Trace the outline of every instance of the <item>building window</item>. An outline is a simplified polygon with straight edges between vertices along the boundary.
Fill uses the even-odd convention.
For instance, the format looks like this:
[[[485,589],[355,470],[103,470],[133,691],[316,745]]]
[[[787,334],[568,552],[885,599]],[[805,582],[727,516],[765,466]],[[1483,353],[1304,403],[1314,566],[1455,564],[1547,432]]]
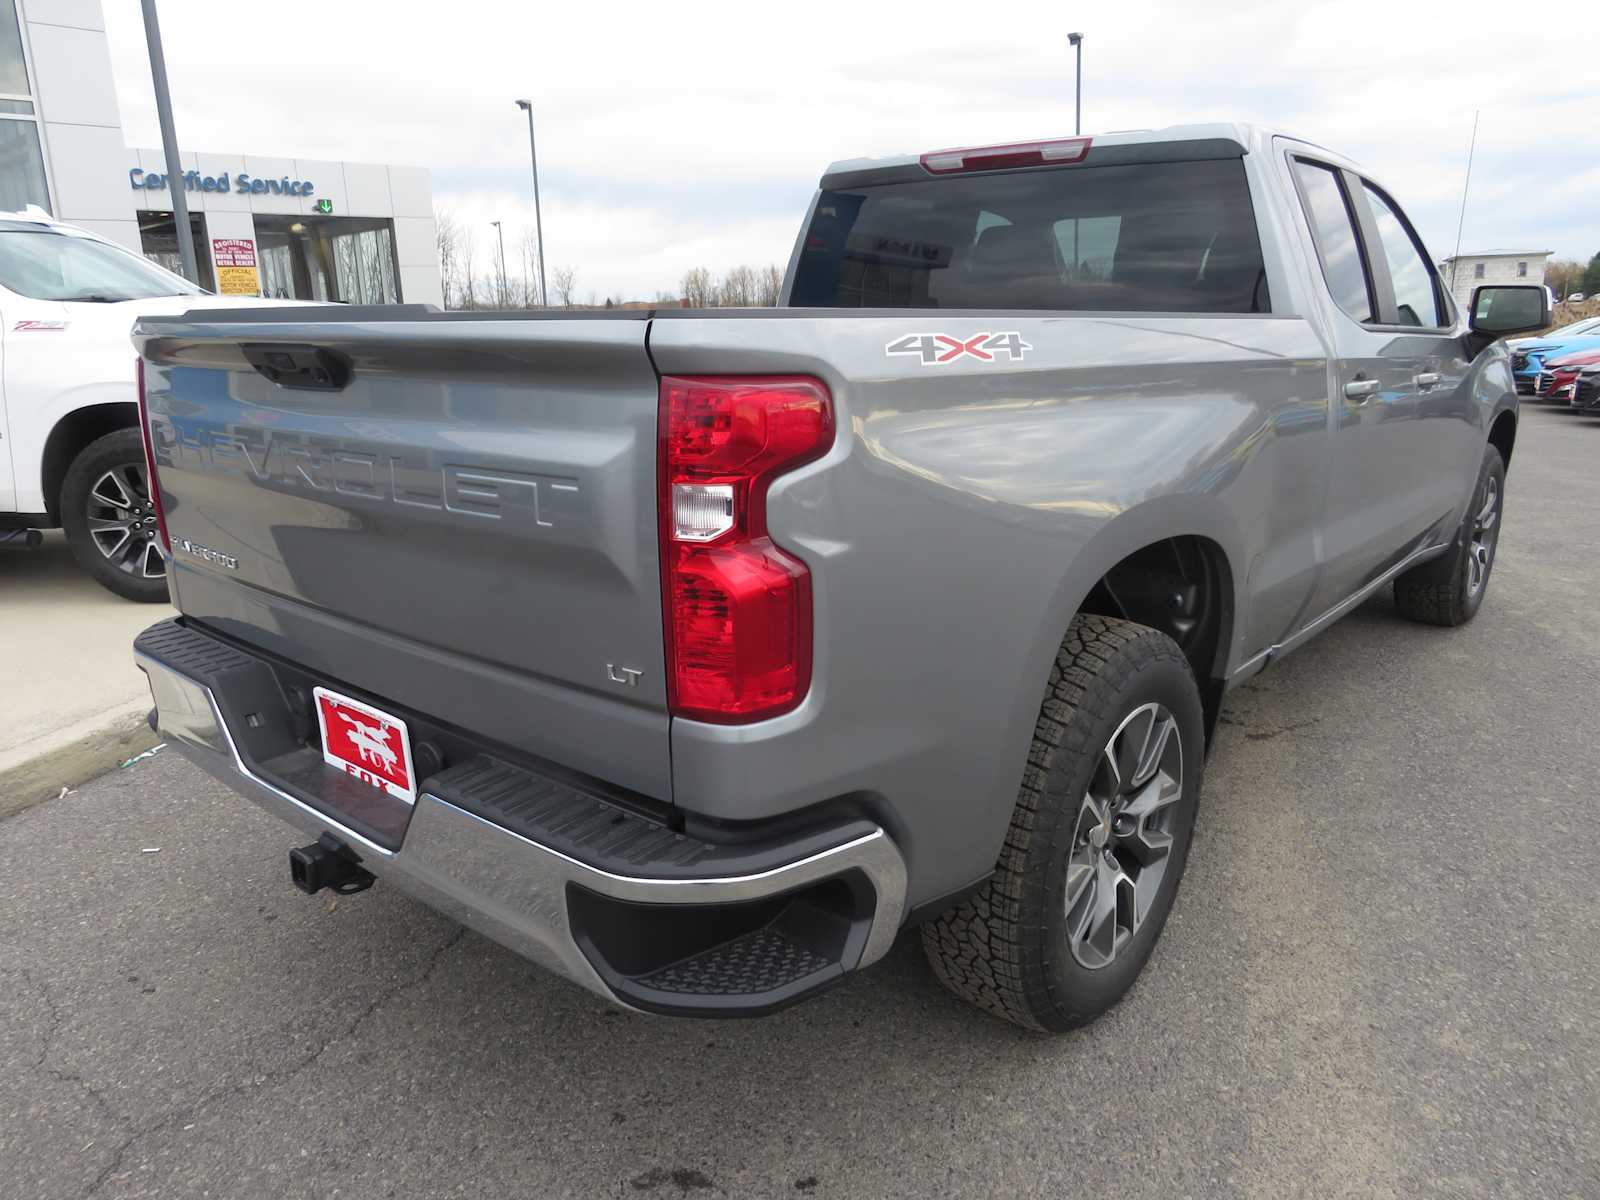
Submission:
[[[0,210],[19,211],[32,203],[49,210],[50,202],[42,152],[38,119],[32,99],[15,0],[0,0]]]
[[[1518,277],[1526,277],[1528,273],[1528,263],[1525,261],[1519,261],[1517,265],[1517,273]]]
[[[1481,262],[1474,265],[1474,279],[1483,279],[1485,276],[1485,264]]]
[[[175,274],[184,274],[174,214],[170,212],[148,211],[141,210],[137,213],[142,251],[146,257]],[[216,292],[216,287],[211,255],[207,252],[208,244],[205,217],[203,213],[190,213],[189,218],[196,254],[200,286],[207,291]]]
[[[391,220],[316,216],[292,217],[261,214],[254,218],[264,295],[274,298],[341,301],[353,304],[383,304],[400,302]]]
[[[19,22],[14,0],[4,0],[0,5],[0,94],[23,96],[32,96],[28,80]]]

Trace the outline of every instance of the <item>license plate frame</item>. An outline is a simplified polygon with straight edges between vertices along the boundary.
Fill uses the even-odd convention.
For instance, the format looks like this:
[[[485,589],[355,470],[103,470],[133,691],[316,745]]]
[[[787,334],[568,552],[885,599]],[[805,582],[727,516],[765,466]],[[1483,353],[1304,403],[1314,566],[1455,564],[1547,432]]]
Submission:
[[[417,794],[409,731],[404,720],[355,697],[321,686],[313,687],[313,702],[318,718],[320,746],[325,763],[412,806]]]

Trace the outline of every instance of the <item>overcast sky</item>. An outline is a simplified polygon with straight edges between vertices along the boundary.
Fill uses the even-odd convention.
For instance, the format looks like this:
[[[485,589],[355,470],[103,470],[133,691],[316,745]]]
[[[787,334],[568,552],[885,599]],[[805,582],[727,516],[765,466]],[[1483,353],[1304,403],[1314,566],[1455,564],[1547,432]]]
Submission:
[[[158,0],[180,143],[186,149],[420,164],[431,169],[436,205],[477,231],[477,253],[487,268],[494,218],[506,221],[508,259],[532,218],[525,123],[513,100],[531,96],[537,117],[547,264],[575,267],[580,295],[640,297],[675,291],[687,267],[784,263],[819,172],[830,160],[1072,133],[1072,60],[1065,33],[1085,31],[1084,132],[1239,118],[1281,127],[1355,157],[1398,195],[1437,259],[1452,251],[1474,108],[1482,110],[1462,249],[1512,247],[1586,259],[1600,248],[1600,7],[1581,3],[1520,10],[1505,3],[1157,3],[1146,0],[1073,4],[734,3],[730,4],[453,0],[443,3],[357,3],[353,0]],[[160,144],[137,2],[104,0],[125,133],[132,145]],[[1518,12],[1538,18],[1537,36],[1517,32]]]

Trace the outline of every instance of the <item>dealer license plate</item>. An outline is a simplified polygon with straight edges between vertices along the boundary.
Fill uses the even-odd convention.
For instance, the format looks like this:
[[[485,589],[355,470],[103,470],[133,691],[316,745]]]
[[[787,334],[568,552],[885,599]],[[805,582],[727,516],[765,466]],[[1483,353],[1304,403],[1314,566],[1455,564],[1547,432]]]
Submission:
[[[314,695],[325,762],[407,803],[415,803],[416,791],[410,744],[405,722],[366,703],[322,687],[314,687]]]

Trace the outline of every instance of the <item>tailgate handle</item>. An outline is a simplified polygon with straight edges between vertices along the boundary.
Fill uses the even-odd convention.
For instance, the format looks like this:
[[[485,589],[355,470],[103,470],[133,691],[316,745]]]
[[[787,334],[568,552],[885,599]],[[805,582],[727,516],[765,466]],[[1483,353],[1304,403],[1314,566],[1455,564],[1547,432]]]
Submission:
[[[269,344],[243,344],[240,349],[257,373],[279,386],[300,390],[339,391],[348,386],[353,374],[351,363],[345,356],[327,348],[305,345]]]

